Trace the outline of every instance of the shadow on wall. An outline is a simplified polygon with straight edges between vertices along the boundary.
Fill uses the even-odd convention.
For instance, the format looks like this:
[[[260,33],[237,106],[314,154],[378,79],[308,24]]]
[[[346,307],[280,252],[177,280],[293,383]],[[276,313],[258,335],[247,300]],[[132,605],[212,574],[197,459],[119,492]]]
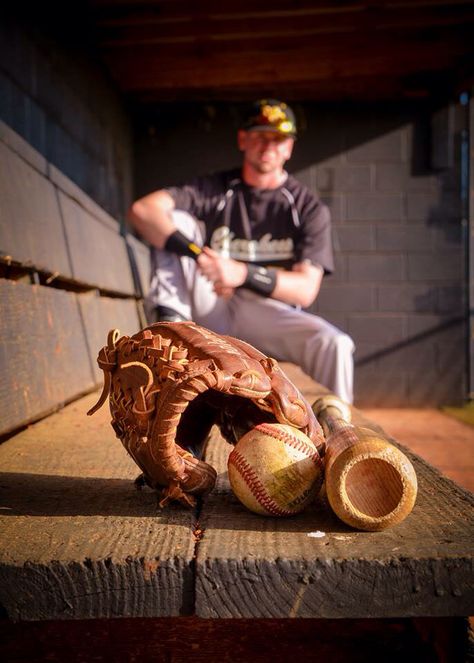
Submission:
[[[246,104],[218,103],[175,102],[135,109],[133,114],[136,144],[136,195],[140,196],[162,186],[183,182],[196,175],[233,167],[241,163],[235,137]],[[428,102],[393,104],[375,104],[291,103],[297,115],[299,137],[288,170],[294,173],[303,173],[312,166],[337,156],[408,124],[413,124],[412,138],[414,145],[409,151],[413,156],[411,160],[411,175],[415,177],[434,173],[430,163],[430,130],[433,108]],[[398,160],[394,153],[392,161]]]

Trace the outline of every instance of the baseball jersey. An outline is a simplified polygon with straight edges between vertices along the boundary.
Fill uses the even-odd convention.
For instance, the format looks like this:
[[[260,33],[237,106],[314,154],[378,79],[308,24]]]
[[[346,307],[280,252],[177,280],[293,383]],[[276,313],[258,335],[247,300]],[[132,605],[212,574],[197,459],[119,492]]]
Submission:
[[[176,208],[190,213],[202,226],[206,244],[223,256],[246,262],[289,269],[295,262],[306,262],[321,266],[326,274],[334,270],[329,209],[320,199],[290,174],[283,184],[275,189],[261,189],[247,185],[240,177],[240,171],[236,169],[196,178],[189,183],[179,187],[170,187],[166,190],[174,200]]]

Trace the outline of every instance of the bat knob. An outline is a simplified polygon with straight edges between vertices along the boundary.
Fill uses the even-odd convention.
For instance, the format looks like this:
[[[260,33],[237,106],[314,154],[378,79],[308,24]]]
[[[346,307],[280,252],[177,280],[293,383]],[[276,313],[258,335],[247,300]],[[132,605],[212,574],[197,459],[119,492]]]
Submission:
[[[324,413],[331,408],[332,412],[336,411],[337,417],[347,422],[351,422],[352,415],[350,406],[348,404],[337,397],[332,395],[327,395],[318,398],[313,404],[312,407],[314,413],[318,419],[320,418],[324,419]]]

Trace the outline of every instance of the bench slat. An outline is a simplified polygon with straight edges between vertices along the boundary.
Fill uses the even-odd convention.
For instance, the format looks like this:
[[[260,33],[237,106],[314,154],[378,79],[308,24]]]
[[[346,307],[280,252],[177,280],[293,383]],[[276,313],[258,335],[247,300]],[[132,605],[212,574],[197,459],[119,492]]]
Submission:
[[[0,140],[0,198],[2,202],[0,208],[0,252],[22,263],[31,264],[40,269],[59,273],[67,277],[72,277],[56,190],[52,183],[2,142]]]
[[[67,177],[40,155],[10,128],[0,121],[0,232],[0,255],[10,257],[14,262],[74,280],[81,284],[128,295],[143,294],[147,291],[149,280],[149,258],[147,246],[131,235],[126,240],[136,260],[137,285],[133,279],[128,248],[120,232],[119,224]]]
[[[132,482],[140,472],[112,431],[107,405],[89,418],[85,412],[97,401],[98,393],[93,393],[23,431],[0,446],[0,525],[2,533],[0,551],[0,602],[12,620],[84,619],[118,617],[161,617],[185,615],[193,612],[193,567],[195,512],[174,506],[162,512],[158,506],[156,492],[146,489],[138,492]]]
[[[117,292],[128,294],[134,294],[134,286],[128,257],[123,237],[119,233],[118,223],[116,228],[111,228],[94,217],[74,200],[60,192],[59,197],[61,212],[65,225],[68,248],[71,257],[73,277],[81,282]]]
[[[100,384],[103,379],[103,374],[96,361],[98,352],[106,343],[108,333],[111,329],[118,328],[121,334],[133,335],[139,331],[141,327],[137,309],[137,302],[132,299],[124,299],[101,297],[94,293],[84,293],[78,297],[84,321],[88,345],[94,369],[95,383]]]
[[[84,329],[79,310],[77,295],[51,288],[0,279],[0,371],[2,378],[0,382],[0,435],[43,415],[77,395],[93,388],[94,382],[91,362],[85,340]]]
[[[131,265],[135,266],[140,289],[142,296],[147,294],[149,287],[151,272],[149,248],[142,242],[133,236],[129,234],[126,239],[131,261]]]
[[[291,518],[267,518],[252,514],[241,505],[231,491],[227,475],[227,459],[232,447],[215,434],[207,449],[206,460],[220,472],[216,489],[205,502],[200,518],[200,525],[204,534],[198,549],[196,572],[196,615],[207,618],[252,617],[274,618],[301,617],[345,618],[468,615],[474,612],[474,567],[472,542],[474,538],[474,496],[447,479],[420,458],[401,447],[414,464],[419,482],[418,498],[413,512],[398,526],[376,533],[355,531],[337,519],[324,496],[301,515]],[[311,399],[326,391],[305,377],[301,382],[306,396]],[[298,370],[290,371],[283,365],[285,371],[300,382]],[[355,420],[366,423],[355,410]]]

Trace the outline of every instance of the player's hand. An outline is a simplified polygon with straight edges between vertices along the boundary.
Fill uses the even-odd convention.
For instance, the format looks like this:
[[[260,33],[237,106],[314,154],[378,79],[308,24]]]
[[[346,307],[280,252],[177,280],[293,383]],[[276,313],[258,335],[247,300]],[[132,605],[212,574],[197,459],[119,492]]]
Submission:
[[[218,288],[224,293],[228,293],[228,289],[235,289],[243,284],[247,275],[247,268],[245,264],[230,258],[225,258],[209,247],[204,247],[197,260],[198,265],[201,272],[210,282],[214,284],[216,291],[219,295]]]
[[[214,290],[218,296],[223,298],[224,299],[228,300],[229,299],[233,296],[235,292],[235,288],[230,287],[226,286],[221,286],[217,284],[214,285]]]

